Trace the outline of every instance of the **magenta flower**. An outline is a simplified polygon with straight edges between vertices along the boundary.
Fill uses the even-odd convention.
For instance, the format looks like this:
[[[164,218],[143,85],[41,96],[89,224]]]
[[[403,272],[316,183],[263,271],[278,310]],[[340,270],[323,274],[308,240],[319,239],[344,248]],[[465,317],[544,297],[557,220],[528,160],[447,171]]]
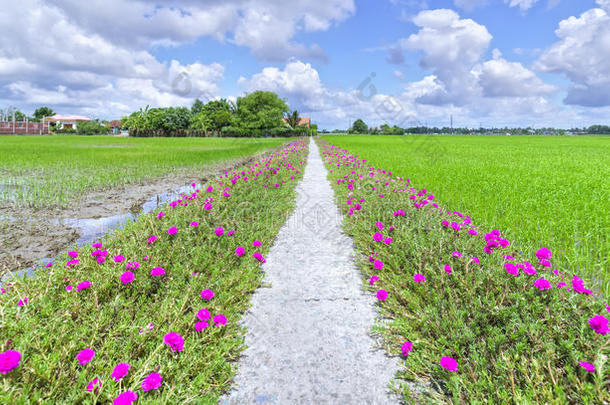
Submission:
[[[551,284],[548,280],[542,278],[538,278],[534,283],[534,286],[540,290],[552,289],[552,285]]]
[[[24,298],[19,300],[18,302],[18,306],[23,306],[27,305],[29,301],[28,297],[24,297]]]
[[[386,290],[380,289],[377,293],[376,295],[378,300],[384,301],[386,300],[388,296],[388,292]]]
[[[557,288],[560,289],[563,287],[567,286],[567,283],[563,282],[559,282],[557,285]]]
[[[453,253],[452,251],[452,256],[457,258],[461,258],[462,256],[462,254],[458,251],[454,251]]]
[[[67,285],[65,288],[66,291],[69,292],[73,289],[73,286],[71,285]]]
[[[74,251],[69,251],[68,254],[68,256],[74,259],[78,257],[79,256],[78,252]]]
[[[227,236],[232,236],[235,232],[235,230],[231,230],[227,232]]]
[[[579,366],[580,366],[589,372],[595,372],[595,367],[594,365],[587,362],[581,361],[580,363],[579,361]]]
[[[99,387],[100,389],[102,386],[102,381],[97,378],[95,378],[89,382],[86,389],[89,392],[94,392],[96,395],[99,391]]]
[[[372,286],[375,282],[379,280],[379,277],[375,275],[373,275],[369,280],[369,284]]]
[[[383,240],[383,235],[381,233],[377,232],[375,234],[374,232],[373,239],[378,242],[379,242]]]
[[[252,256],[254,258],[258,261],[265,264],[266,260],[262,255],[262,254],[258,252],[254,252]]]
[[[156,276],[154,277],[162,276],[166,274],[164,269],[161,267],[156,267],[151,270],[151,276]]]
[[[226,325],[227,321],[227,318],[222,314],[218,314],[213,317],[213,321],[217,327]]]
[[[413,275],[414,282],[418,283],[423,282],[427,281],[426,280],[426,278],[423,274],[417,273]]]
[[[537,249],[536,255],[538,259],[543,260],[548,260],[552,258],[552,254],[550,250],[547,248],[542,248],[538,250]]]
[[[253,247],[260,247],[262,245],[260,241],[256,240],[254,240],[252,244],[253,244]]]
[[[184,345],[184,340],[178,333],[174,332],[170,332],[164,336],[164,341],[163,339],[164,344],[168,345],[173,352],[179,352],[183,351]]]
[[[111,377],[117,382],[127,375],[129,371],[130,367],[130,363],[120,363],[116,365],[111,374]]]
[[[120,263],[124,261],[125,259],[125,257],[121,255],[116,255],[118,256],[114,256],[114,259],[115,263]]]
[[[138,396],[135,392],[129,390],[125,392],[118,395],[113,402],[113,405],[130,405],[135,401],[137,400]]]
[[[452,267],[449,265],[445,264],[444,267],[444,271],[448,274],[452,274]]]
[[[95,355],[95,351],[89,348],[86,348],[77,354],[76,359],[78,360],[80,365],[82,365],[86,364],[92,360]]]
[[[224,233],[224,228],[222,227],[217,227],[214,232],[215,232],[216,236],[220,236],[219,237],[223,235]]]
[[[124,284],[128,284],[134,281],[135,277],[134,273],[133,273],[129,271],[122,273],[122,275],[120,277],[121,282]]]
[[[375,269],[378,270],[379,270],[383,269],[384,265],[382,261],[378,260],[375,260],[373,264]]]
[[[602,315],[594,315],[589,321],[590,326],[596,333],[601,335],[605,335],[608,333],[609,327],[609,322],[607,318]]]
[[[505,263],[504,267],[505,267],[507,273],[508,273],[514,276],[518,276],[519,274],[519,269],[515,264],[511,263]]]
[[[141,385],[142,390],[146,392],[151,390],[155,390],[159,388],[161,385],[162,381],[162,377],[160,374],[156,373],[150,373],[144,380]]]
[[[81,291],[86,289],[90,287],[91,286],[91,282],[87,280],[78,284],[76,288],[76,291]]]
[[[239,246],[235,249],[235,255],[238,257],[240,257],[245,254],[245,249],[243,247]]]
[[[199,224],[198,222],[194,221],[190,223],[190,226],[193,227],[193,228],[198,226]]]
[[[204,330],[209,326],[208,322],[204,321],[200,321],[195,324],[195,330],[199,332],[203,331]]]
[[[11,350],[7,350],[7,351],[0,353],[0,374],[6,374],[19,366],[22,354],[18,351]]]
[[[447,370],[453,372],[457,371],[458,367],[458,362],[454,359],[453,358],[448,356],[443,356],[440,361],[440,365]]]
[[[209,311],[205,308],[201,308],[203,309],[200,309],[196,315],[196,316],[199,320],[204,321],[210,319],[211,315]]]
[[[177,231],[177,227],[173,226],[167,229],[167,233],[170,235],[174,235],[176,234],[178,230]]]
[[[102,243],[100,242],[95,242],[97,243],[93,243],[92,246],[93,248],[97,249],[102,248]]]
[[[208,289],[206,289],[201,291],[201,297],[206,300],[211,300],[215,295],[213,291]]]
[[[157,216],[157,219],[162,219],[165,215],[165,213],[161,211],[157,214],[156,218]]]
[[[408,341],[407,341],[402,344],[401,349],[403,356],[408,357],[413,348],[413,343]]]
[[[148,238],[147,243],[152,245],[152,244],[156,243],[155,242],[158,238],[157,236],[153,235]],[[168,232],[169,234],[169,229]]]

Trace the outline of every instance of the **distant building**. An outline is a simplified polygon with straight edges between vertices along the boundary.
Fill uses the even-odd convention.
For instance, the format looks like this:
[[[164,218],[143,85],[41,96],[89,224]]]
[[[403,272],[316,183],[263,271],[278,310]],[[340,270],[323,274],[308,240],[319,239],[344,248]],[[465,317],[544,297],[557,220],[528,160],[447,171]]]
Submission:
[[[118,120],[112,120],[114,121],[110,121],[108,125],[114,135],[120,134],[122,133],[121,129],[122,125],[122,122]]]
[[[51,123],[55,123],[57,128],[62,129],[77,129],[78,122],[86,122],[91,121],[91,118],[85,116],[73,115],[65,115],[57,114],[50,117],[45,118],[45,122]]]
[[[310,128],[311,126],[311,118],[309,117],[302,117],[301,116],[300,121],[298,126],[303,127]],[[287,119],[286,118],[282,118],[282,120],[285,124],[287,121]]]

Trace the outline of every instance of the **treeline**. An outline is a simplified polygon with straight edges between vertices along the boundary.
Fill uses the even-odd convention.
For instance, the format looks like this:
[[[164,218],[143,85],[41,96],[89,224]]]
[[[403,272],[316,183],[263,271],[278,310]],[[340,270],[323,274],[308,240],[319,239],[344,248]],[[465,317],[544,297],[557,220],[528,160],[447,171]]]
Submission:
[[[141,137],[152,137],[159,136],[174,137],[197,136],[236,137],[279,137],[308,135],[317,130],[316,126],[302,125],[297,111],[290,111],[286,102],[273,92],[257,91],[238,98],[234,103],[225,99],[213,100],[205,104],[199,100],[195,101],[190,109],[185,107],[151,108],[147,107],[121,119],[123,127],[129,130],[130,136]]]
[[[589,127],[565,129],[549,127],[545,128],[520,127],[478,128],[468,128],[464,127],[460,128],[442,127],[417,126],[402,128],[395,125],[391,126],[384,124],[378,127],[370,127],[361,119],[357,119],[349,129],[336,129],[332,131],[320,131],[324,133],[337,133],[394,135],[415,134],[444,134],[473,135],[484,135],[499,134],[504,135],[508,134],[513,135],[576,135],[599,134],[610,134],[610,126],[602,125],[593,125]]]

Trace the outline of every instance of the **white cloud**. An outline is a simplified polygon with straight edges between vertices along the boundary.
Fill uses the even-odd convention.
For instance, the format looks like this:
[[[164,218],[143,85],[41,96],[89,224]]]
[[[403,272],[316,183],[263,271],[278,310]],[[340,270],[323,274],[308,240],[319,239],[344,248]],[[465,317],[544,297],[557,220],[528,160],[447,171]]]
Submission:
[[[518,6],[521,10],[521,11],[525,11],[529,9],[535,5],[539,0],[504,0],[504,2],[509,4],[510,7],[514,7]]]
[[[598,4],[606,9],[597,8],[586,11],[579,17],[571,17],[560,22],[559,27],[555,32],[560,40],[547,48],[533,66],[540,71],[564,74],[573,84],[568,93],[564,103],[586,106],[606,106],[610,105],[610,50],[610,0],[597,0]]]

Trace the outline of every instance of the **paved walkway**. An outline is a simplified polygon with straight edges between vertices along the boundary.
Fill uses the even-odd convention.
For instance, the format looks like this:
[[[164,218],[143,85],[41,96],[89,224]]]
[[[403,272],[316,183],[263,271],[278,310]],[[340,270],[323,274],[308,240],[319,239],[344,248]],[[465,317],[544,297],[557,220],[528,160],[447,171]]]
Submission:
[[[397,369],[397,361],[385,356],[383,349],[377,348],[369,333],[377,315],[374,308],[375,297],[361,289],[361,276],[352,259],[353,247],[351,240],[343,234],[340,228],[341,218],[333,199],[333,194],[317,146],[312,140],[310,144],[310,153],[303,179],[299,185],[296,210],[280,231],[263,267],[266,287],[259,288],[252,298],[252,306],[243,319],[247,329],[245,341],[248,346],[241,358],[232,391],[220,400],[220,404],[379,404],[396,403],[397,399],[389,394],[388,386]]]

